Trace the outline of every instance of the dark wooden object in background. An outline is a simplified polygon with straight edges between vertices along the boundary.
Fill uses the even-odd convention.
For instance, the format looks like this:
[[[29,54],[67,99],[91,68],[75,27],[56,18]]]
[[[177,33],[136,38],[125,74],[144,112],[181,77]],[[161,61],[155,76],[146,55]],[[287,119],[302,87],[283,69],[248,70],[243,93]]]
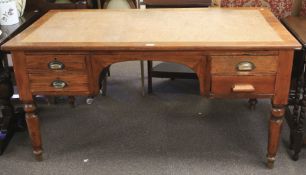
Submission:
[[[0,153],[2,154],[9,141],[13,134],[16,128],[16,124],[14,108],[11,103],[10,99],[13,94],[13,85],[11,81],[11,72],[8,66],[7,60],[5,59],[7,52],[0,51],[0,133]],[[27,9],[27,10],[23,17],[20,18],[20,22],[18,24],[6,26],[1,26],[0,28],[3,32],[0,37],[0,46],[16,35],[27,27],[31,24],[41,16],[41,14],[37,12],[31,11]]]
[[[134,9],[138,8],[137,7],[137,1],[139,0],[126,0],[131,8]],[[102,9],[106,9],[108,5],[111,0],[100,0],[101,7]],[[95,4],[95,1],[100,1],[98,0],[94,0],[93,4]]]
[[[10,123],[11,123],[14,117],[14,110],[12,105],[10,101],[10,99],[13,94],[13,87],[10,78],[10,74],[9,69],[7,69],[4,65],[4,54],[0,52],[0,60],[2,64],[0,64],[0,154],[2,154],[7,144],[13,133],[13,131],[10,127]]]
[[[147,8],[164,8],[166,7],[173,8],[192,7],[206,7],[211,6],[212,2],[211,0],[144,0],[145,5],[146,3]]]
[[[306,17],[291,16],[281,20],[284,24],[292,33],[299,41],[302,44],[303,48],[295,51],[294,63],[292,75],[291,88],[288,108],[287,109],[286,116],[287,122],[290,128],[290,147],[294,152],[292,156],[292,160],[299,160],[299,154],[301,150],[303,144],[304,128],[304,124],[306,108],[306,80],[305,65],[306,43]]]
[[[55,0],[30,0],[28,1],[27,2],[27,11],[39,10],[43,12],[47,12],[50,9],[79,9],[88,8],[94,6],[94,5],[91,0],[71,0],[72,3],[55,3],[54,4]]]

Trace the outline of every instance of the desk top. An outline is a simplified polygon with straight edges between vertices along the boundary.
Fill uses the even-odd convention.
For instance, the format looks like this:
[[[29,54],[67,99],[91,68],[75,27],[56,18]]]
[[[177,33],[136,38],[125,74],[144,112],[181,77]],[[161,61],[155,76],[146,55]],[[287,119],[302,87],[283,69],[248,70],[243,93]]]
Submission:
[[[208,49],[265,49],[272,48],[276,49],[285,48],[297,48],[301,46],[295,39],[281,24],[268,9],[248,8],[231,9],[209,8],[200,8],[196,9],[153,9],[141,10],[137,9],[125,10],[82,10],[50,11],[33,25],[12,40],[5,44],[4,48],[8,50],[23,50],[32,49],[57,50],[61,49],[66,50],[110,50],[127,49],[131,50],[172,49],[189,49],[193,50]]]
[[[284,24],[297,38],[304,46],[305,48],[306,46],[306,17],[298,16],[290,16],[282,20],[282,21]]]

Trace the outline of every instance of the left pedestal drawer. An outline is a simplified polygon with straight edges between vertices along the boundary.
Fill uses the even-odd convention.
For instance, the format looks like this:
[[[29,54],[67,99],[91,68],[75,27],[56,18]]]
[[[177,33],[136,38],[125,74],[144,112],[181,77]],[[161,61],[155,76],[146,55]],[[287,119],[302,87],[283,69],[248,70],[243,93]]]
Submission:
[[[63,55],[57,54],[59,55],[53,54],[47,55],[27,55],[26,58],[26,65],[28,72],[33,73],[41,71],[60,71],[64,72],[68,71],[79,72],[86,72],[86,56],[84,55]]]
[[[34,95],[37,94],[50,94],[65,95],[72,94],[75,92],[79,92],[77,93],[84,92],[81,94],[88,94],[89,92],[89,88],[88,75],[86,74],[79,74],[73,73],[75,74],[66,74],[62,75],[52,74],[29,74],[30,86],[31,91]]]

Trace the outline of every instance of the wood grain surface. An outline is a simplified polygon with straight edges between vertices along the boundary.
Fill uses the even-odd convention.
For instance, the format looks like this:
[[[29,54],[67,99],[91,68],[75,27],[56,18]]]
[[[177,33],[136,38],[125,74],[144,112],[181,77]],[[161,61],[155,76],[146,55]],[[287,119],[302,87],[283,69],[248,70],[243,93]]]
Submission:
[[[212,85],[211,92],[216,96],[226,96],[224,95],[231,96],[239,95],[242,96],[249,97],[253,95],[259,95],[261,94],[270,95],[274,93],[275,83],[275,76],[266,76],[258,75],[256,76],[212,76]],[[234,86],[236,85],[251,85],[253,86],[255,90],[251,92],[237,92],[233,91]]]
[[[299,43],[267,9],[248,8],[218,9],[213,8],[209,9],[164,9],[142,10],[100,10],[52,11],[48,13],[28,29],[7,43],[3,48],[12,51],[15,75],[21,99],[25,106],[29,131],[33,146],[33,151],[37,158],[41,158],[42,150],[38,119],[34,108],[33,95],[85,95],[93,97],[98,94],[100,89],[99,82],[101,71],[115,63],[134,60],[155,60],[171,62],[186,65],[196,73],[199,81],[201,95],[213,98],[271,98],[273,106],[269,129],[268,152],[268,167],[272,167],[274,163],[280,136],[282,118],[288,99],[294,48],[302,47]],[[51,61],[58,61],[66,66],[60,70],[53,70],[57,67],[48,66]]]
[[[51,54],[49,55],[27,55],[26,58],[27,69],[29,73],[38,72],[48,71],[53,72],[63,72],[72,71],[77,72],[75,71],[82,72],[86,72],[85,56],[83,55],[61,55]],[[64,68],[61,70],[52,70],[47,66],[53,61],[57,61],[63,64]]]
[[[278,56],[262,56],[258,55],[260,56],[212,56],[212,60],[211,71],[212,74],[230,74],[242,75],[261,74],[276,74],[277,70],[278,62]],[[242,62],[247,62],[252,64],[254,65],[254,69],[250,71],[241,71],[237,70],[237,65],[240,63],[244,63]]]
[[[197,9],[154,9],[140,10],[136,9],[122,10],[83,10],[51,11],[20,35],[4,45],[4,49],[14,50],[35,48],[36,49],[47,49],[52,50],[61,48],[70,50],[95,49],[107,50],[114,49],[137,49],[154,50],[158,48],[163,49],[168,49],[173,47],[187,49],[200,49],[209,48],[213,49],[250,48],[298,48],[300,45],[272,14],[269,10],[265,9],[252,8],[232,9],[201,8]]]
[[[50,74],[46,73],[44,74],[29,74],[30,86],[32,93],[37,94],[50,94],[47,92],[57,92],[57,95],[66,95],[68,91],[69,92],[88,92],[88,84],[89,84],[88,80],[88,76],[85,74],[75,74],[77,73],[71,74],[54,74],[56,73]],[[59,80],[63,81],[68,85],[62,89],[57,89],[53,87],[51,85],[54,80]]]

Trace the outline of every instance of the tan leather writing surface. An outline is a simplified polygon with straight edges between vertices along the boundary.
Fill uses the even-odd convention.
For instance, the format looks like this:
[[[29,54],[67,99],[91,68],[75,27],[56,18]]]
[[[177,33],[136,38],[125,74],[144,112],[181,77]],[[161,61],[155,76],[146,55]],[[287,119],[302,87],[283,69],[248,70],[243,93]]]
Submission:
[[[153,9],[141,10],[137,9],[129,10],[99,10],[51,11],[27,30],[23,32],[11,42],[4,46],[10,49],[37,47],[36,48],[50,48],[57,47],[72,49],[81,47],[85,49],[91,48],[112,49],[120,47],[128,47],[132,49],[143,47],[164,47],[184,47],[211,48],[215,49],[222,48],[228,48],[251,47],[256,48],[271,47],[276,48],[285,47],[289,48],[296,47],[300,47],[296,41],[291,35],[270,12],[266,9],[249,8],[245,9],[232,9],[201,8],[197,9]]]
[[[55,13],[52,17],[23,40],[23,42],[150,42],[242,42],[255,42],[278,41],[283,41],[274,30],[267,22],[260,12],[255,10],[246,10],[242,11],[230,10],[225,11],[219,10],[211,10],[201,9],[203,10],[169,11],[147,10],[139,10],[131,12],[123,11],[112,11],[108,12],[100,11],[87,11],[82,13],[78,12],[63,12]]]

